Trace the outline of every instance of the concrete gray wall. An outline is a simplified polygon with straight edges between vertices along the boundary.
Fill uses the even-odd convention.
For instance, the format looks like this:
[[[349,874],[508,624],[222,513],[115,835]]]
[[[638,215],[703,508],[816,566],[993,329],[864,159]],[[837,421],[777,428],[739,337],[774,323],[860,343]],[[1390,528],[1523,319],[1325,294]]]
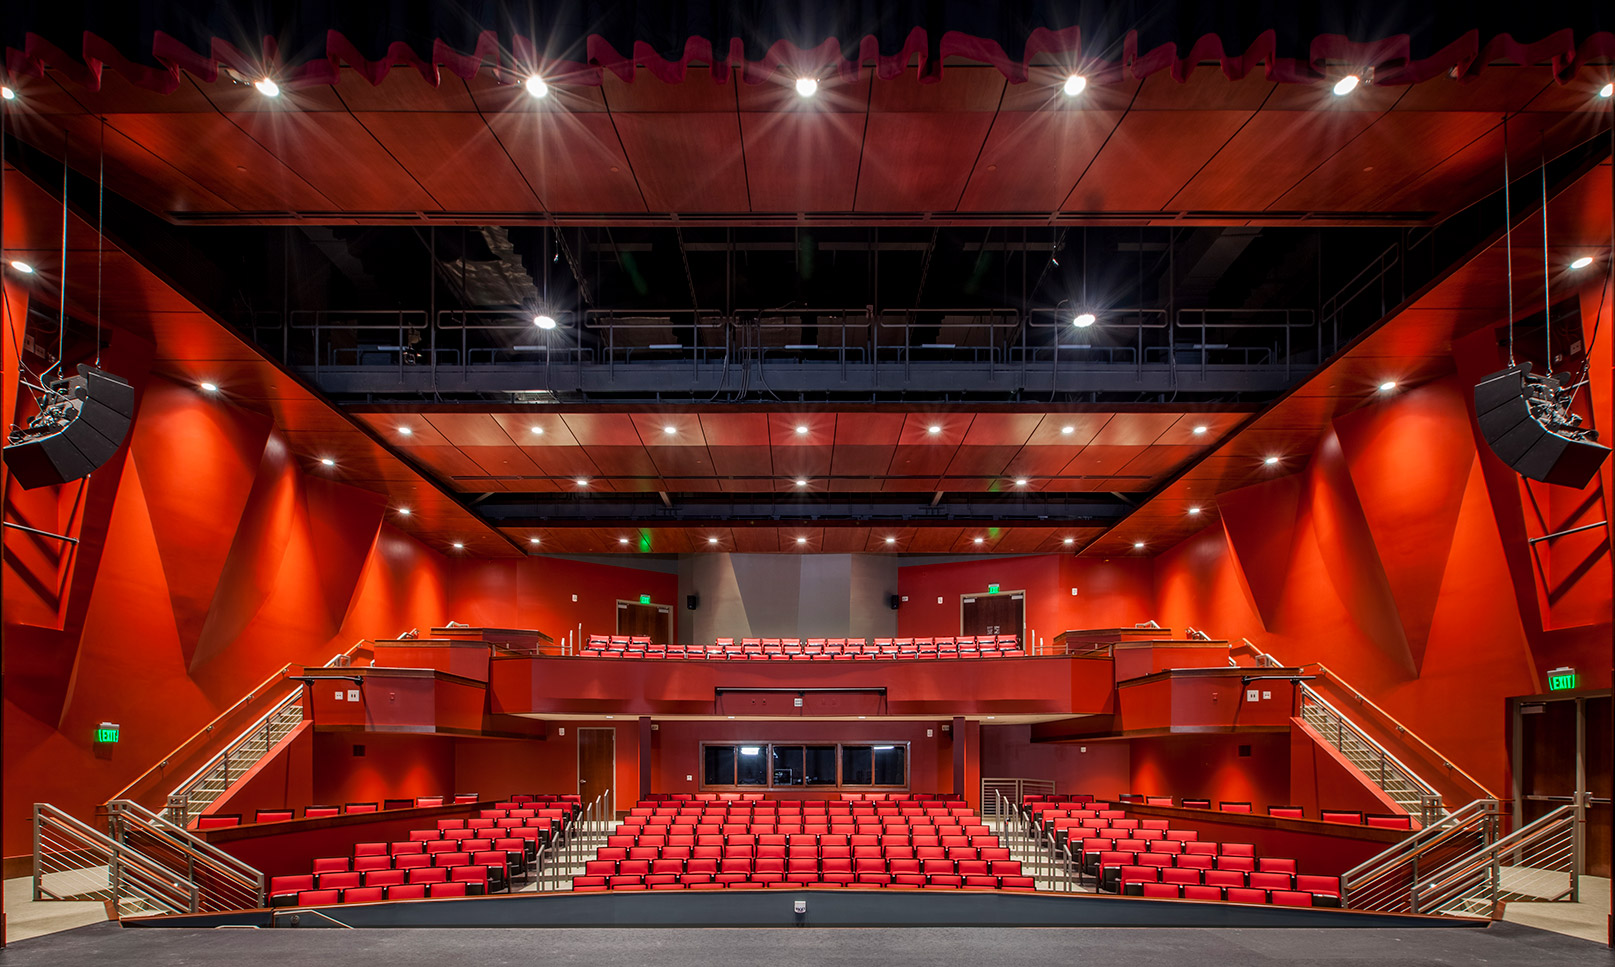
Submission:
[[[896,636],[897,613],[889,608],[888,597],[897,592],[897,560],[889,555],[841,554],[811,554],[803,555],[718,553],[685,556],[679,562],[680,608],[677,634],[681,642],[709,642],[718,637],[787,637]],[[699,609],[693,612],[682,607],[686,595],[699,594]]]

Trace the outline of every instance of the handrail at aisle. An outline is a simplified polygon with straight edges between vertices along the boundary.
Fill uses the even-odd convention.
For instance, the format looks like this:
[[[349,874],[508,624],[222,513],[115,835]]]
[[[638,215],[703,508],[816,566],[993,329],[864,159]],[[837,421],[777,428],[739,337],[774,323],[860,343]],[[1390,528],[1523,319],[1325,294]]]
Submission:
[[[1407,911],[1413,909],[1412,890],[1416,888],[1422,873],[1426,880],[1441,873],[1455,863],[1496,841],[1501,809],[1497,799],[1476,800],[1422,829],[1341,875],[1342,904],[1354,908],[1387,911]]]
[[[146,855],[150,861],[195,883],[201,909],[237,909],[262,907],[266,903],[265,878],[262,872],[180,826],[134,802],[114,799],[108,806],[112,838],[122,845]],[[151,846],[159,847],[176,861],[184,861],[183,872],[167,864],[164,856]]]
[[[1433,764],[1438,762],[1447,774],[1446,778],[1461,787],[1466,786],[1464,799],[1497,799],[1495,794],[1395,717],[1372,701],[1321,662],[1307,662],[1297,667],[1309,671],[1366,710],[1399,737],[1415,748]],[[1231,646],[1230,652],[1245,651],[1260,663],[1264,660],[1277,665],[1282,664],[1243,637],[1239,645]]]
[[[168,790],[164,789],[173,774],[189,767],[192,774],[198,770],[191,764],[210,750],[221,750],[235,741],[236,734],[225,737],[232,724],[262,716],[259,711],[272,696],[277,706],[286,697],[274,689],[294,669],[306,667],[296,663],[287,663],[254,687],[244,696],[166,754],[154,765],[108,799],[136,802],[148,808],[166,806]],[[371,644],[368,640],[361,640],[326,663],[327,667],[350,659]]]
[[[171,913],[198,912],[201,906],[198,885],[166,868],[49,804],[39,803],[34,805],[32,895],[34,900],[100,900],[112,902],[122,915],[146,907]]]

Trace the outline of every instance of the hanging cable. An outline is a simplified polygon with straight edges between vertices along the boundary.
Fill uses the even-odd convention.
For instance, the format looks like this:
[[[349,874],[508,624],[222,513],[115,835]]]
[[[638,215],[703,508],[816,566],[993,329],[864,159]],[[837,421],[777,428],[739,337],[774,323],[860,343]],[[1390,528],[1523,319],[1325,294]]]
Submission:
[[[104,228],[104,215],[105,141],[106,121],[103,115],[101,121],[98,169],[97,226],[97,274],[95,320],[96,332],[94,366],[99,369],[101,360],[101,325],[103,274]]]
[[[1515,366],[1514,341],[1514,307],[1512,278],[1511,213],[1511,202],[1509,172],[1509,151],[1507,129],[1507,117],[1505,114],[1502,123],[1504,181],[1506,265],[1507,300],[1507,344],[1509,367]]]
[[[1611,237],[1606,280],[1603,288],[1598,311],[1595,317],[1592,331],[1585,347],[1581,371],[1572,382],[1567,408],[1572,405],[1579,390],[1589,379],[1593,348],[1600,333],[1602,320],[1606,312],[1610,311],[1610,300],[1615,294],[1615,105],[1612,105],[1612,123],[1610,128],[1611,174]]]
[[[61,266],[60,293],[58,301],[58,353],[55,361],[42,375],[42,380],[58,367],[62,367],[65,354],[65,306],[67,298],[67,237],[68,211],[68,178],[69,174],[68,155],[70,139],[68,132],[64,128],[63,168],[62,185],[61,250]]]
[[[1551,278],[1549,270],[1548,233],[1548,195],[1545,146],[1544,142],[1541,163],[1541,176],[1542,198],[1541,218],[1543,237],[1544,295],[1545,375],[1551,376],[1554,371],[1554,358],[1552,353],[1551,332]]]

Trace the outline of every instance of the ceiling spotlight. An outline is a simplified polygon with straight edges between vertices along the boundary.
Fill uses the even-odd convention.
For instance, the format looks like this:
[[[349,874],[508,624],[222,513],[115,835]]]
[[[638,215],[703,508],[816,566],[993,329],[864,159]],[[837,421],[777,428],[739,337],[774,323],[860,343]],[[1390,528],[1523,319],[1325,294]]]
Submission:
[[[1014,481],[1016,486],[1026,486],[1028,482],[1027,478],[1018,478]]]
[[[1592,264],[1593,260],[1592,256],[1583,256],[1570,263],[1570,268],[1575,269],[1579,269],[1584,268]]]
[[[589,482],[588,478],[577,478],[575,482],[577,486],[583,487],[588,486]]]
[[[320,463],[324,466],[329,467],[333,467],[335,463],[334,459],[327,457],[321,458]]]
[[[1200,425],[1193,427],[1192,432],[1195,435],[1202,435],[1208,432],[1208,427],[1204,425]]]
[[[942,426],[933,424],[928,427],[928,434],[940,434],[942,430]]]
[[[984,538],[978,536],[973,539],[973,543],[978,545],[984,543]]]
[[[1062,87],[1063,93],[1067,96],[1076,96],[1084,91],[1087,83],[1085,76],[1073,74],[1066,78]]]
[[[7,100],[13,100],[17,97],[15,92],[10,86],[0,86],[0,98]]]
[[[529,537],[529,543],[535,545],[540,544],[540,538],[536,537]]]
[[[399,507],[397,510],[398,516],[407,517],[411,515],[411,509],[407,507]]]
[[[539,99],[546,97],[549,92],[548,86],[544,80],[536,74],[526,77],[523,85],[528,94],[534,98]]]
[[[798,95],[805,98],[810,97],[816,94],[818,87],[818,82],[816,78],[808,77],[800,77],[795,82],[795,90]]]
[[[543,427],[539,426],[534,426],[530,428],[530,433],[533,435],[543,435],[545,431]]]
[[[254,83],[254,86],[260,93],[268,97],[277,97],[280,93],[280,89],[277,83],[270,78],[265,77]]]
[[[1609,98],[1615,95],[1615,82],[1607,83],[1598,91],[1598,96],[1602,98]]]
[[[1085,311],[1077,315],[1073,320],[1073,325],[1078,328],[1086,328],[1092,326],[1096,321],[1096,316],[1094,313]]]
[[[1064,435],[1072,435],[1075,431],[1075,427],[1070,425],[1062,427],[1060,432]]]
[[[1278,456],[1269,456],[1264,459],[1264,464],[1268,466],[1277,465],[1280,461]]]
[[[411,436],[413,432],[412,428],[408,426],[401,426],[396,429],[398,433],[403,436]]]
[[[1359,86],[1361,79],[1358,74],[1348,74],[1336,82],[1333,86],[1333,93],[1338,96],[1343,96],[1350,93]]]
[[[809,431],[809,427],[804,424],[800,424],[795,427],[795,432],[800,435],[806,435]]]
[[[1063,544],[1068,545],[1074,544],[1074,538],[1070,537],[1063,538]]]
[[[716,537],[708,537],[708,544],[717,544],[720,540]]]
[[[1197,506],[1193,506],[1187,509],[1188,514],[1192,516],[1195,515],[1199,515],[1201,512],[1201,508]]]
[[[1381,383],[1378,388],[1380,392],[1388,392],[1394,390],[1398,385],[1396,381],[1392,380],[1388,380]]]
[[[31,264],[21,260],[12,260],[9,265],[15,270],[24,274],[33,274],[35,270]]]
[[[885,544],[895,544],[897,538],[889,536],[885,538]]]
[[[205,381],[199,384],[199,388],[205,392],[212,393],[218,391],[218,386],[214,383]]]
[[[462,550],[465,546],[463,542],[454,542],[452,545],[453,548],[457,550]]]
[[[671,435],[677,433],[677,428],[673,425],[665,425],[663,429],[664,434]]]
[[[618,539],[618,544],[628,544],[630,539],[626,537],[622,537]]]
[[[533,322],[538,328],[544,330],[552,330],[556,328],[557,324],[555,319],[548,315],[542,314],[534,315]]]
[[[1143,549],[1145,545],[1143,541],[1138,541],[1133,544],[1134,549]]]
[[[798,537],[795,542],[800,545],[807,543],[807,538],[803,537]]]
[[[806,479],[795,479],[795,485],[799,487],[803,487],[807,486],[808,482]]]

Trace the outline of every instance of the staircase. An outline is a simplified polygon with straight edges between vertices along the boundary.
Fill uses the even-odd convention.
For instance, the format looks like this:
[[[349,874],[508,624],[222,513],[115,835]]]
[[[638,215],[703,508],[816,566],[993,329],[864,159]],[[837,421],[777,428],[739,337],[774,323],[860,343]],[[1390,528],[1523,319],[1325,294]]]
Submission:
[[[158,815],[183,828],[227,791],[232,785],[267,756],[274,747],[303,722],[303,687],[299,685],[186,780],[168,794],[166,805]]]
[[[1439,793],[1360,729],[1338,710],[1302,681],[1297,688],[1300,718],[1327,743],[1334,748],[1361,773],[1406,812],[1427,824],[1448,815]]]

